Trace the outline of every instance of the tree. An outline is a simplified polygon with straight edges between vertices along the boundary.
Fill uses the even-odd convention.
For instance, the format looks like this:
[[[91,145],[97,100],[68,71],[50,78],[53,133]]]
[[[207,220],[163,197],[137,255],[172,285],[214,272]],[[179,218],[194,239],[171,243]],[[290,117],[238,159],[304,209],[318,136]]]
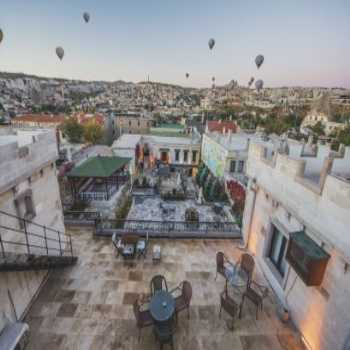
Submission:
[[[323,124],[319,121],[314,125],[309,127],[309,128],[317,137],[325,135],[325,128]]]
[[[103,131],[101,125],[96,122],[97,121],[91,120],[93,121],[89,121],[84,127],[84,138],[87,143],[95,144],[99,142],[102,139],[103,135]]]
[[[61,128],[64,135],[67,136],[68,140],[73,143],[77,143],[81,142],[82,137],[84,133],[84,129],[82,125],[79,124],[76,118],[70,117],[72,118],[67,118],[62,125]]]
[[[338,138],[337,138],[340,143],[345,145],[346,146],[350,146],[350,126],[348,126],[344,129],[339,131]]]

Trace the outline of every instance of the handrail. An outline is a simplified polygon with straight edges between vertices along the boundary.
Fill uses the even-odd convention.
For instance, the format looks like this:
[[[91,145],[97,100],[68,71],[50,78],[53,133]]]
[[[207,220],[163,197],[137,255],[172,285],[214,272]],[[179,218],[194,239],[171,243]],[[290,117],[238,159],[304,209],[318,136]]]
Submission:
[[[0,225],[0,249],[1,252],[4,258],[6,254],[6,245],[21,246],[25,246],[28,254],[33,254],[33,248],[45,250],[46,256],[50,256],[50,252],[57,252],[61,257],[69,253],[73,258],[73,248],[71,235],[67,234],[55,229],[36,223],[32,221],[0,210],[0,215],[6,216],[18,220],[22,224],[23,229],[12,227],[5,225]],[[25,242],[17,242],[8,238],[4,238],[1,234],[3,230],[13,232],[25,236]],[[42,229],[42,234],[28,229],[31,225]],[[37,239],[34,243],[29,241],[31,237],[38,238],[41,245],[38,245]],[[57,244],[48,244],[52,242]],[[11,254],[11,251],[7,252]]]
[[[23,218],[13,214],[8,213],[4,211],[0,210],[0,214],[17,219],[17,220],[21,220],[25,222],[41,228],[43,228],[46,226],[37,223],[28,219]],[[46,227],[46,231],[47,230],[58,233],[57,232],[57,230],[49,227]],[[60,232],[60,234],[65,236],[69,236],[69,234]]]

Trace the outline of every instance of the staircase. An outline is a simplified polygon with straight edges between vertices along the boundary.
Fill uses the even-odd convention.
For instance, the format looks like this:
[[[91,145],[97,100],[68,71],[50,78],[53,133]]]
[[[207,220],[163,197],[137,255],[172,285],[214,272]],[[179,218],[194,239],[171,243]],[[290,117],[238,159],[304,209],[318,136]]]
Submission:
[[[71,236],[54,229],[41,225],[29,220],[1,211],[0,212],[0,271],[12,271],[43,270],[61,268],[77,263],[77,258],[73,253],[73,249]]]

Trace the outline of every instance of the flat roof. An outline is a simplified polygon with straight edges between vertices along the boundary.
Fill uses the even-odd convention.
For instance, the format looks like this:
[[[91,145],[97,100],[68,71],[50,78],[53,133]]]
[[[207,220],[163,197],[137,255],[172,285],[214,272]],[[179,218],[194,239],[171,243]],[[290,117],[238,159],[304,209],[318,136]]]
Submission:
[[[69,177],[108,177],[112,175],[116,171],[120,169],[128,163],[130,162],[131,158],[126,158],[114,156],[113,157],[98,156],[90,158],[80,165],[72,169],[67,175]]]

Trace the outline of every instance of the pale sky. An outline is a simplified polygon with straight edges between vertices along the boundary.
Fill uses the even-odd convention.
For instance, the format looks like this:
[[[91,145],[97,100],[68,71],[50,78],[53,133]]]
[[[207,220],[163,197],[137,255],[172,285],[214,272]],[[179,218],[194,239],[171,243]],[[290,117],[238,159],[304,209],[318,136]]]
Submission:
[[[233,79],[238,80],[240,84],[246,84],[251,76],[264,80],[266,86],[342,86],[350,88],[350,0],[344,0],[135,0],[1,0],[0,27],[4,33],[4,39],[0,46],[0,71],[22,72],[30,74],[90,80],[105,80],[112,81],[120,79],[137,82],[150,76],[150,80],[196,87],[210,86],[213,75],[218,85],[224,84]],[[258,71],[253,60],[257,54],[265,55],[265,63]],[[61,63],[55,55],[56,45],[65,48],[65,57]],[[91,14],[91,21],[86,25],[81,17],[85,10]],[[211,52],[208,47],[208,40],[215,37],[216,45]],[[190,78],[186,80],[185,73],[190,72]]]

